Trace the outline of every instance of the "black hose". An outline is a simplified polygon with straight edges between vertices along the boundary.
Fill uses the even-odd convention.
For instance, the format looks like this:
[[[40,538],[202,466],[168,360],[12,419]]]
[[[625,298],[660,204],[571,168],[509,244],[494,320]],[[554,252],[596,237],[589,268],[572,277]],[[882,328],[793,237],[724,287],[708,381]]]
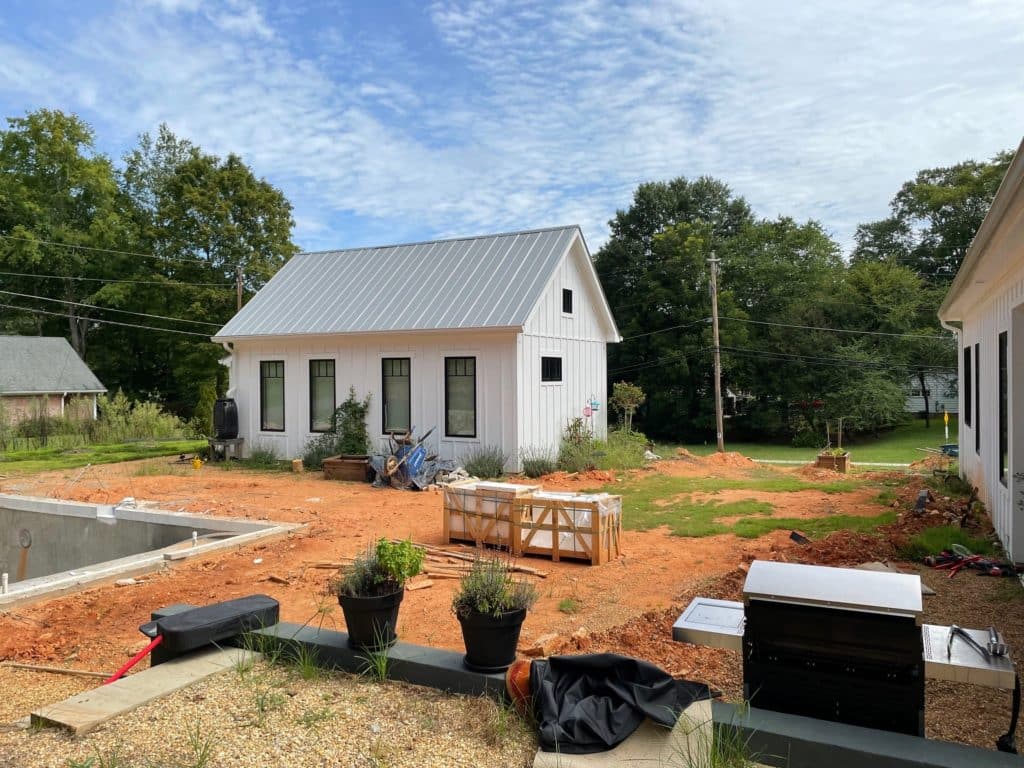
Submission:
[[[998,738],[996,743],[998,751],[1016,754],[1018,753],[1015,736],[1020,712],[1021,698],[1021,686],[1019,673],[1015,672],[1015,683],[1012,701],[1012,710],[1010,726],[1008,732]]]

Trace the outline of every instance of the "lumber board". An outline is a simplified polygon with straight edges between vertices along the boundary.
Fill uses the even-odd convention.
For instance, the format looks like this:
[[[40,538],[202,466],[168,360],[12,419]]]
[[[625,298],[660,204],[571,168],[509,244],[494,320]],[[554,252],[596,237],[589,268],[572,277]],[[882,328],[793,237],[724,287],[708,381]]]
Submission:
[[[88,677],[102,679],[106,679],[110,677],[112,673],[108,672],[100,672],[58,667],[11,662],[4,662],[2,666],[15,669],[67,675]]]
[[[213,675],[233,668],[241,660],[260,656],[240,648],[211,648],[174,659],[111,683],[71,697],[61,702],[35,710],[30,714],[32,726],[54,726],[64,728],[76,735],[81,735],[114,718]]]

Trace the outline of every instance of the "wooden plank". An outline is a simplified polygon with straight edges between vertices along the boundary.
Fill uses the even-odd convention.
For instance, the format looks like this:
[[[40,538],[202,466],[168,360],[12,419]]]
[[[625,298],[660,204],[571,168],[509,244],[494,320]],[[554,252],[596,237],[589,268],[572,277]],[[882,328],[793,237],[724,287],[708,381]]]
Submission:
[[[110,677],[112,673],[108,672],[99,672],[67,668],[11,662],[6,662],[1,665],[2,666],[14,669],[78,676],[106,679]]]
[[[43,707],[31,713],[31,725],[36,726],[53,726],[66,728],[76,735],[87,733],[107,721],[213,675],[231,669],[241,660],[260,657],[250,651],[234,648],[211,648],[172,660],[70,698],[55,704]]]

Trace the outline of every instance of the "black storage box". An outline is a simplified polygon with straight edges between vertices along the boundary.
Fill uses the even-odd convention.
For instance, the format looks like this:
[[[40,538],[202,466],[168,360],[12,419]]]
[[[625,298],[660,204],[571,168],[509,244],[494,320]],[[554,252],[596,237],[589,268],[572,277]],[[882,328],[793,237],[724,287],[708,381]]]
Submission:
[[[746,619],[743,642],[745,696],[754,707],[918,736],[924,735],[924,661],[920,621],[921,605],[919,576],[757,561],[752,564],[744,590]]]
[[[213,422],[214,426],[214,438],[220,440],[232,440],[238,438],[238,415],[237,406],[234,399],[219,399],[215,401]]]

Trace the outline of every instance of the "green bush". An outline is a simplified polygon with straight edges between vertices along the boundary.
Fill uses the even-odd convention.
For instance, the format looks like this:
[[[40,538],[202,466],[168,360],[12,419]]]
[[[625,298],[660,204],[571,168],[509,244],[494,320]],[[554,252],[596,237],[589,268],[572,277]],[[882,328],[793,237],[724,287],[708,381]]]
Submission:
[[[507,458],[500,448],[493,446],[481,446],[470,451],[463,457],[462,462],[463,467],[470,475],[486,479],[499,478],[504,474],[504,468]]]
[[[595,456],[597,468],[605,470],[633,469],[640,468],[645,465],[644,455],[648,445],[646,436],[638,432],[628,432],[621,429],[610,432],[606,441],[597,441],[594,445]]]
[[[194,433],[198,436],[209,437],[213,436],[213,413],[217,397],[216,379],[210,379],[201,383],[198,390],[198,400],[194,410],[190,425]]]
[[[357,556],[353,563],[342,570],[329,584],[330,592],[340,596],[369,597],[391,594],[403,588],[407,580],[420,572],[425,552],[410,541],[392,542],[382,538],[364,552]]]
[[[133,440],[156,439],[180,439],[192,436],[191,430],[177,417],[165,412],[157,402],[132,401],[119,389],[113,397],[101,396],[98,400],[99,420],[88,423],[91,440],[96,443],[121,443]]]
[[[577,417],[570,421],[565,428],[560,446],[557,464],[559,469],[571,473],[588,471],[596,468],[597,462],[596,447],[592,431],[582,418]]]
[[[280,462],[275,449],[271,446],[259,444],[255,444],[251,449],[248,457],[244,462],[247,466],[260,469],[266,469],[277,468]]]
[[[536,478],[549,474],[557,468],[557,464],[556,459],[548,448],[533,448],[526,448],[521,451],[521,460],[523,468],[523,472],[527,477]]]
[[[481,613],[497,617],[506,612],[524,609],[528,610],[538,600],[538,593],[533,584],[512,578],[512,572],[508,563],[501,558],[486,558],[478,557],[474,561],[470,572],[461,578],[458,591],[452,601],[452,609],[456,616],[465,617],[473,613]]]
[[[333,413],[329,430],[310,439],[305,446],[302,458],[304,466],[311,470],[321,470],[324,458],[342,454],[351,455],[364,455],[370,452],[370,438],[366,420],[370,404],[370,395],[361,400],[357,396],[354,387],[350,387],[349,397]]]

